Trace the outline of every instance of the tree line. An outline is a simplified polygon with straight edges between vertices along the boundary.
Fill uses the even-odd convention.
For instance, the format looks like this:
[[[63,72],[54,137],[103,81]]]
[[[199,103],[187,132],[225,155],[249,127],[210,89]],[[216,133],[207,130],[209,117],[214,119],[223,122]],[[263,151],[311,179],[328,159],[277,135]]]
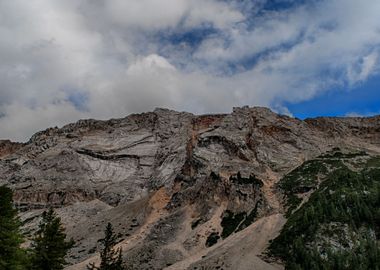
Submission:
[[[43,212],[41,221],[36,232],[32,238],[31,246],[27,248],[22,246],[24,242],[24,236],[21,230],[21,222],[18,216],[18,212],[13,203],[13,193],[11,189],[5,186],[0,186],[0,270],[62,270],[67,265],[66,256],[75,243],[73,239],[68,240],[63,226],[61,220],[57,215],[52,208]],[[100,254],[101,261],[98,267],[93,263],[87,266],[87,270],[124,270],[126,267],[122,259],[122,252],[121,248],[116,249],[117,237],[110,222],[106,227],[104,237],[98,241],[102,246]]]

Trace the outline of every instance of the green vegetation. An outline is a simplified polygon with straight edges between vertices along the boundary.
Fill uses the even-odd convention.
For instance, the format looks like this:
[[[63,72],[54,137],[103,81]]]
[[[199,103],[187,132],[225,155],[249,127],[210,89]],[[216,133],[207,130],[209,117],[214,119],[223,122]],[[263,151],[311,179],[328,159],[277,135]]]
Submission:
[[[215,232],[212,232],[208,237],[205,244],[208,247],[210,247],[216,244],[220,238],[219,233]]]
[[[262,200],[260,199],[255,205],[255,206],[250,212],[246,212],[234,213],[230,210],[226,210],[223,214],[222,218],[221,225],[223,229],[221,235],[222,238],[224,239],[233,233],[242,230],[252,224],[257,216],[258,207]],[[230,176],[230,181],[242,185],[252,185],[255,189],[263,187],[263,182],[254,175],[250,175],[248,178],[242,177],[240,171],[236,175]]]
[[[118,236],[114,234],[112,224],[108,223],[105,230],[105,237],[99,240],[102,246],[102,249],[100,253],[101,262],[99,268],[93,263],[88,266],[87,265],[87,269],[92,270],[123,270],[127,268],[123,265],[122,254],[122,249],[120,248],[115,249],[115,245],[117,244],[117,240]]]
[[[350,159],[363,156],[367,156],[368,154],[364,151],[352,152],[346,153],[340,152],[342,151],[338,148],[334,148],[332,152],[329,152],[325,154],[320,156],[319,158],[325,158],[332,159],[330,158],[346,159]]]
[[[366,165],[367,167],[380,168],[380,157],[373,157],[368,160]]]
[[[243,212],[235,214],[229,210],[226,210],[223,215],[222,222],[221,220],[221,225],[223,228],[223,230],[221,236],[224,240],[226,238],[235,231],[240,224],[245,218],[247,213]]]
[[[347,168],[346,164],[350,164],[354,167],[363,167],[367,163],[369,163],[380,166],[380,158],[367,159],[370,157],[363,151],[351,153],[342,153],[339,148],[335,148],[334,150],[318,157],[313,160],[307,161],[286,175],[280,182],[279,186],[286,196],[287,200],[286,206],[288,207],[287,216],[289,216],[299,205],[302,201],[299,195],[314,191],[318,188],[320,183],[331,173],[339,169],[343,169]],[[363,164],[360,158],[364,158],[368,160]]]
[[[20,231],[20,221],[17,216],[17,211],[14,207],[12,198],[14,193],[8,188],[4,186],[0,186],[0,269],[9,270],[17,270],[26,269],[27,259],[26,255],[26,251],[20,248],[20,246],[23,241],[23,237]]]
[[[268,253],[284,261],[286,269],[308,269],[312,270],[327,269],[339,270],[344,269],[380,269],[380,246],[379,242],[380,228],[380,168],[375,168],[379,159],[370,159],[360,171],[351,171],[339,158],[353,159],[349,162],[355,162],[355,158],[365,156],[363,152],[353,155],[345,154],[344,157],[340,154],[325,156],[321,159],[310,161],[301,166],[282,179],[280,185],[288,199],[288,208],[293,210],[298,205],[294,203],[294,193],[301,193],[306,190],[301,187],[307,187],[313,192],[308,201],[293,213],[288,211],[288,220],[281,233],[270,245]],[[318,180],[317,175],[321,176],[323,180]]]
[[[251,175],[247,178],[242,177],[239,171],[236,176],[231,176],[230,179],[233,182],[240,184],[250,184],[256,186],[261,187],[263,186],[263,182],[254,175]]]
[[[17,211],[13,205],[13,194],[12,190],[4,186],[0,186],[0,270],[28,270],[32,269],[45,270],[50,270],[63,269],[66,263],[64,258],[69,250],[73,245],[73,241],[65,241],[66,235],[59,219],[52,209],[43,213],[42,220],[40,224],[39,229],[35,235],[30,249],[20,248],[23,241],[23,235],[20,230],[21,223],[17,215]]]
[[[31,269],[40,270],[62,270],[66,264],[65,257],[74,244],[74,240],[66,241],[66,235],[63,227],[61,223],[61,220],[54,212],[52,208],[42,214],[42,219],[35,237],[33,238],[32,246]]]
[[[296,195],[298,194],[302,194],[316,189],[318,185],[318,178],[320,175],[324,175],[329,171],[324,161],[318,160],[311,160],[313,161],[308,161],[285,176],[280,182],[280,187],[284,192],[287,198],[288,214],[290,214],[300,203],[303,200]]]
[[[245,213],[247,212],[234,213],[229,210],[226,210],[223,215],[222,222],[221,220],[221,225],[223,229],[221,236],[224,239],[228,237],[231,234],[238,231],[242,230],[252,224],[257,216],[257,214],[258,208],[261,202],[261,200],[259,200],[249,214]]]
[[[244,229],[250,225],[254,222],[257,216],[258,208],[262,201],[261,198],[256,204],[255,206],[247,216],[246,214],[244,219],[237,228],[236,231],[236,232]]]

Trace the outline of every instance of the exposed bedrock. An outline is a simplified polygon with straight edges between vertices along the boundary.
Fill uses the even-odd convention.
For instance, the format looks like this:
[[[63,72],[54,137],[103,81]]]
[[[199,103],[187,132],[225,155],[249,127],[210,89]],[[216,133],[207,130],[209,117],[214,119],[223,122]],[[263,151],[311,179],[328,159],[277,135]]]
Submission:
[[[223,259],[223,254],[238,253],[248,258],[259,269],[277,269],[282,267],[263,262],[258,256],[269,240],[277,234],[284,222],[282,204],[275,185],[281,177],[302,163],[336,147],[366,151],[370,153],[380,153],[380,117],[360,118],[318,118],[302,120],[274,113],[267,108],[236,108],[229,114],[197,116],[189,113],[160,109],[147,113],[130,115],[124,118],[105,121],[85,120],[59,128],[51,128],[36,134],[24,145],[0,140],[0,184],[6,184],[15,190],[15,200],[28,230],[33,230],[43,209],[53,205],[64,219],[68,233],[79,243],[70,255],[71,269],[85,269],[86,263],[98,260],[96,240],[100,237],[107,221],[111,221],[120,235],[120,244],[131,269],[201,269],[207,266],[219,266],[225,269],[249,269],[241,263],[241,268],[231,268],[236,262],[230,258]],[[255,249],[247,238],[260,244]],[[260,236],[260,230],[267,230],[268,234]]]

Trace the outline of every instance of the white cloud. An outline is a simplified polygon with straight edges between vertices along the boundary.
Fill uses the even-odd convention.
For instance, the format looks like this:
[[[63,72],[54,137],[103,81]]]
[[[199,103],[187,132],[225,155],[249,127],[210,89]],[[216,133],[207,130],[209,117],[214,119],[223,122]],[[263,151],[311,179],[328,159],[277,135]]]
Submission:
[[[111,19],[127,28],[134,27],[150,31],[163,28],[174,27],[184,20],[185,26],[190,27],[195,27],[205,22],[211,23],[220,28],[226,26],[230,23],[236,22],[243,19],[242,14],[236,10],[233,9],[225,3],[213,0],[131,0],[127,1],[121,0],[107,0],[105,5]]]
[[[249,105],[270,106],[280,112],[290,114],[283,102],[298,102],[310,99],[333,86],[353,86],[366,80],[379,71],[380,25],[380,1],[368,1],[342,0],[320,1],[316,4],[296,7],[288,10],[267,12],[259,15],[239,12],[238,2],[211,0],[70,0],[64,1],[56,0],[12,1],[0,0],[0,121],[0,137],[26,141],[35,131],[50,126],[61,125],[80,118],[100,118],[121,117],[129,113],[151,110],[155,107],[166,107],[200,113],[230,111],[232,106]],[[160,34],[180,33],[206,27],[214,27],[214,34],[205,37],[199,47],[193,47],[185,41],[178,44],[161,43]],[[84,106],[80,109],[71,99],[85,97]]]
[[[353,85],[358,82],[365,81],[367,78],[378,70],[377,63],[378,65],[378,52],[376,51],[362,57],[358,63],[354,63],[354,64],[348,67],[347,74],[350,85]]]
[[[15,102],[10,105],[2,107],[2,112],[4,112],[5,116],[0,118],[1,136],[5,138],[11,138],[15,140],[20,140],[24,141],[28,139],[29,135],[49,127],[58,126],[62,126],[78,119],[79,118],[88,118],[89,114],[78,112],[72,104],[65,102],[47,104],[47,105],[35,107],[29,107],[24,104]]]

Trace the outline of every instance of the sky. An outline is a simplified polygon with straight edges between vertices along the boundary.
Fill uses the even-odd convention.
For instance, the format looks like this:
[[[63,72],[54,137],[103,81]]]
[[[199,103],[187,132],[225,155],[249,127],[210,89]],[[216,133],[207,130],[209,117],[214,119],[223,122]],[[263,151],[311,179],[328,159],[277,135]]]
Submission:
[[[276,112],[300,118],[320,116],[368,116],[380,113],[380,0],[156,0],[0,0],[0,139],[26,141],[37,131],[54,126],[59,126],[85,118],[105,119],[123,117],[129,114],[154,110],[157,106],[200,114],[230,112],[237,106],[267,106]]]

